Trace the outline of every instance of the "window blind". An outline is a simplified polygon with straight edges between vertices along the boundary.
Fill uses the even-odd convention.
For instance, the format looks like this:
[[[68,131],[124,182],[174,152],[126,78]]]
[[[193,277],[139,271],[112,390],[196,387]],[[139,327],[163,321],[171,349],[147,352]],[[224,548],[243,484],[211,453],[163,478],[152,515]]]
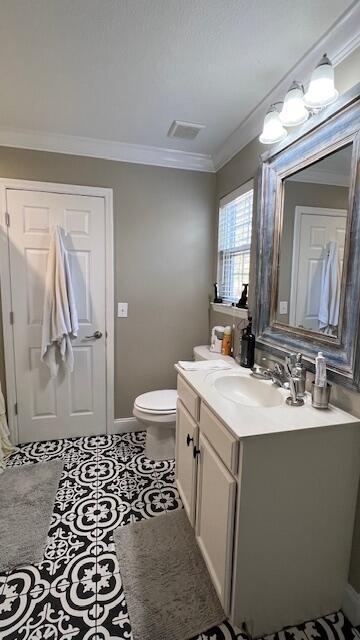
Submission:
[[[253,204],[253,185],[252,181],[228,196],[220,202],[218,237],[218,279],[220,295],[223,299],[236,302],[241,294],[243,284],[249,282],[251,236]]]

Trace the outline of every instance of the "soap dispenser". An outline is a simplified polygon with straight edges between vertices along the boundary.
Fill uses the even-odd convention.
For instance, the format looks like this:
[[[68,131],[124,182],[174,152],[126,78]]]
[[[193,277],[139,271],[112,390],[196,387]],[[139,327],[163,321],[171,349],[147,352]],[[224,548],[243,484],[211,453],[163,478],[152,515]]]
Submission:
[[[251,368],[254,366],[255,354],[255,336],[252,332],[252,319],[250,316],[248,319],[248,326],[243,330],[242,335],[241,342],[240,365],[246,368]]]

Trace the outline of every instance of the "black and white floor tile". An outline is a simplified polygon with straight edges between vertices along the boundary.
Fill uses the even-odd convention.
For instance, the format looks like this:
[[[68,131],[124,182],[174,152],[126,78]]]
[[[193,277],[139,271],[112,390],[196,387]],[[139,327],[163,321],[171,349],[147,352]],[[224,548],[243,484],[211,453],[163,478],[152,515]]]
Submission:
[[[113,538],[114,528],[183,507],[175,486],[174,461],[156,462],[148,460],[144,453],[145,434],[141,432],[109,436],[95,436],[26,444],[19,447],[7,462],[10,467],[60,459],[65,463],[56,498],[43,560],[39,565],[22,567],[0,576],[0,639],[12,640],[132,640],[131,630]],[[291,628],[270,636],[265,640],[360,640],[360,630],[353,629],[340,611],[332,615]],[[235,640],[244,638],[240,632],[227,622],[190,640]]]

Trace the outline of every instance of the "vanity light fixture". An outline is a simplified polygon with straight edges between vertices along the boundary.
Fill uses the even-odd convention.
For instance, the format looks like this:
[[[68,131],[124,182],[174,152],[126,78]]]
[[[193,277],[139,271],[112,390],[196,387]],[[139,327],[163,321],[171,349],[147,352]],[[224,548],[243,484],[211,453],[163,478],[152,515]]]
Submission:
[[[304,104],[304,90],[302,85],[295,80],[291,85],[285,97],[283,106],[280,115],[280,120],[285,127],[291,127],[299,125],[305,122],[309,118],[309,113]]]
[[[305,105],[314,110],[323,108],[334,102],[338,96],[338,92],[335,88],[334,83],[334,70],[330,60],[325,53],[312,74],[308,90],[304,97],[304,101]]]
[[[284,139],[287,135],[287,131],[283,126],[280,119],[280,115],[275,103],[270,106],[264,120],[263,130],[261,134],[259,139],[261,143],[266,144],[273,144],[279,142]]]
[[[267,111],[264,121],[263,130],[259,138],[260,142],[264,144],[274,144],[283,140],[288,134],[287,130],[283,127],[294,127],[304,123],[310,115],[331,104],[336,100],[339,94],[334,85],[334,72],[332,64],[327,55],[325,53],[312,73],[308,89],[305,95],[303,85],[296,81],[292,83],[285,97],[280,114],[276,107],[277,103],[273,103]]]

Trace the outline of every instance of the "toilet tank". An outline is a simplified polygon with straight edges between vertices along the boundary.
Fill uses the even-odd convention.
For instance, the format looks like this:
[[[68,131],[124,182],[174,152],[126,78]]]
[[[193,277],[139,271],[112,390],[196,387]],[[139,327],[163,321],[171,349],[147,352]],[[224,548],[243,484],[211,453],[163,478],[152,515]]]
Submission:
[[[209,345],[202,345],[200,346],[195,346],[193,349],[193,357],[195,361],[203,360],[216,359],[222,359],[230,361],[232,363],[234,363],[234,359],[230,356],[224,356],[218,353],[211,352]]]
[[[219,357],[219,354],[211,353],[208,345],[202,345],[200,346],[195,346],[193,349],[193,357],[195,361],[203,360],[207,360],[215,357]]]

